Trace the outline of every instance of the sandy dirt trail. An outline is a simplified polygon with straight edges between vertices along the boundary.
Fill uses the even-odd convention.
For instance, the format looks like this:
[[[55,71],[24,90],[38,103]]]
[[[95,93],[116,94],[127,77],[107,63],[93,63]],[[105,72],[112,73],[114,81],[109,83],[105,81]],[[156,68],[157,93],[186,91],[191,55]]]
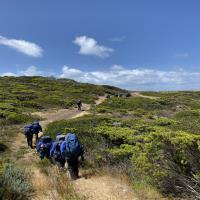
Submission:
[[[119,178],[113,177],[106,175],[101,176],[94,176],[87,178],[81,177],[80,179],[73,181],[73,185],[78,194],[82,197],[87,200],[135,200],[137,199],[134,194],[130,186],[124,181]],[[40,171],[35,162],[38,158],[34,150],[29,149],[17,162],[25,166],[32,174],[32,181],[33,185],[36,190],[35,195],[32,199],[35,200],[51,200],[60,199],[57,193],[54,189],[49,186],[50,179],[42,173]],[[46,125],[54,121],[65,119],[69,119],[79,117],[84,115],[89,114],[90,105],[83,104],[83,111],[81,112],[74,109],[65,109],[42,112],[32,113],[38,115],[46,120],[40,122],[45,129]],[[19,134],[16,141],[13,146],[13,149],[16,153],[21,147],[26,148],[26,141],[23,135]],[[96,101],[96,105],[102,103],[105,98],[101,97]],[[42,191],[39,189],[42,188]]]
[[[44,119],[40,123],[42,126],[44,130],[45,128],[48,124],[52,122],[61,120],[66,119],[76,118],[84,115],[89,114],[90,105],[86,104],[83,104],[82,109],[82,111],[76,111],[78,110],[74,108],[68,109],[64,109],[54,110],[42,112],[36,112],[31,114],[39,116]]]
[[[132,92],[131,95],[133,97],[141,97],[151,99],[157,99],[160,97],[151,96],[143,95],[138,92]]]
[[[76,190],[80,196],[84,197],[88,200],[137,200],[136,196],[130,186],[127,186],[129,185],[125,183],[125,181],[120,179],[120,178],[108,176],[109,175],[105,175],[101,176],[95,176],[88,178],[90,179],[81,178],[75,181],[74,182],[74,186]]]

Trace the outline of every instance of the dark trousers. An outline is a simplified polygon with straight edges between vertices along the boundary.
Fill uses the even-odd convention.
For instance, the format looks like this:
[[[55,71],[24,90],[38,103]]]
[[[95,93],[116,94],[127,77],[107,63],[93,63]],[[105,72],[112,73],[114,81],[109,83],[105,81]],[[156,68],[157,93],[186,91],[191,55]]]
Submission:
[[[71,158],[73,159],[68,159],[66,160],[68,165],[68,169],[70,174],[70,178],[73,179],[75,179],[79,177],[78,174],[79,174],[78,163],[78,158]]]
[[[38,133],[35,133],[35,138],[37,142],[38,139]]]
[[[32,145],[33,135],[29,135],[25,137],[27,137],[27,141],[28,147],[29,145],[32,149],[34,147]]]
[[[80,104],[76,105],[78,106],[78,110],[81,111],[81,105]]]
[[[62,159],[62,158],[58,160],[56,158],[56,164],[57,164],[59,168],[64,168],[65,164],[65,159]]]
[[[51,161],[54,165],[55,164],[60,168],[64,168],[65,164],[65,159],[64,158],[60,156],[61,157],[56,158],[53,156],[52,158],[51,156]]]

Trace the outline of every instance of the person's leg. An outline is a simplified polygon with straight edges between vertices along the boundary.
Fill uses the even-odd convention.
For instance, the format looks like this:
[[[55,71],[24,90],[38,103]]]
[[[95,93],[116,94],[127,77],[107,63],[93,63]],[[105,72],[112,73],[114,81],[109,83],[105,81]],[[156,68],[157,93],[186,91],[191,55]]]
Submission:
[[[76,178],[74,171],[74,161],[71,159],[67,159],[68,169],[70,177],[73,181],[74,178],[75,180]]]
[[[38,133],[36,133],[35,135],[36,143],[38,139]]]
[[[65,159],[61,158],[60,161],[60,167],[63,168],[64,168],[65,164]]]
[[[64,164],[63,161],[64,160],[59,159],[56,163],[59,168],[63,169],[64,167],[65,162]]]
[[[33,136],[30,136],[29,141],[30,147],[33,148],[32,142],[33,138]]]
[[[28,148],[29,146],[29,138],[30,137],[26,136],[27,142]]]
[[[73,169],[75,178],[78,178],[79,176],[78,162],[78,158],[75,158],[73,162]]]

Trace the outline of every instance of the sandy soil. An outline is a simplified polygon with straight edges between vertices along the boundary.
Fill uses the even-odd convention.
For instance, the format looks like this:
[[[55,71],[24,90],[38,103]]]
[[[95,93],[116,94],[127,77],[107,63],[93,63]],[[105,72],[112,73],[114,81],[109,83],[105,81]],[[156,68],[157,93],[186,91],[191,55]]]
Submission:
[[[160,97],[149,96],[143,95],[138,92],[134,92],[130,94],[134,97],[141,97],[151,99],[157,99]]]

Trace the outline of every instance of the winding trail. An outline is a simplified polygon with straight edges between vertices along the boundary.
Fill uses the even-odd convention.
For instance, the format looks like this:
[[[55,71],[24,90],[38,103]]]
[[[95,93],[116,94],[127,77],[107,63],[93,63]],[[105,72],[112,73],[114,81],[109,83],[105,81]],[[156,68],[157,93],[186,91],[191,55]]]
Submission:
[[[132,92],[131,95],[133,97],[141,97],[149,99],[157,99],[161,97],[150,96],[144,95],[143,95],[138,92]]]
[[[76,192],[82,197],[87,200],[138,200],[132,189],[125,181],[119,178],[106,175],[98,176],[95,175],[89,178],[82,177],[79,179],[72,182],[72,184]],[[50,178],[41,172],[37,165],[35,161],[39,159],[38,158],[35,151],[29,149],[25,151],[25,152],[21,158],[16,160],[17,163],[22,165],[26,167],[32,174],[32,181],[33,185],[36,190],[35,195],[32,199],[35,200],[50,200],[61,199],[58,194],[56,190],[52,187]],[[65,119],[69,119],[78,117],[89,114],[90,105],[84,104],[83,107],[83,111],[81,112],[74,109],[68,109],[54,110],[43,112],[37,112],[32,114],[42,117],[44,120],[40,122],[44,129],[49,123],[55,121]],[[26,142],[24,136],[19,133],[13,146],[13,150],[16,154],[21,149],[26,149]],[[96,106],[104,101],[105,97],[100,97],[96,102]]]

